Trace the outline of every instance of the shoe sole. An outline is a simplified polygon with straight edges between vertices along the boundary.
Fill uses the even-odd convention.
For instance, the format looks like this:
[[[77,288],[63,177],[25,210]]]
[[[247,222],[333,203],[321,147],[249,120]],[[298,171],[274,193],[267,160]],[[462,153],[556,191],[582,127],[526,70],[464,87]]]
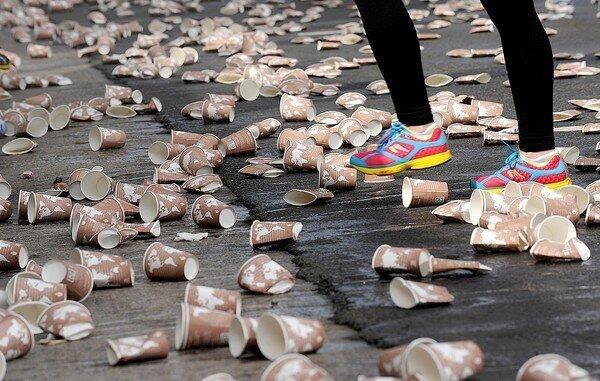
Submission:
[[[353,165],[354,168],[365,174],[382,176],[396,174],[404,171],[410,169],[416,170],[429,168],[443,164],[449,161],[452,157],[451,153],[448,149],[447,151],[437,154],[427,156],[411,160],[407,162],[388,167],[378,168],[370,168]]]
[[[564,180],[559,182],[544,184],[543,185],[553,190],[556,190],[565,186],[573,184],[572,183],[572,179],[568,178]],[[497,194],[501,194],[504,189],[504,187],[499,187],[501,188],[494,188],[484,189],[482,190]]]

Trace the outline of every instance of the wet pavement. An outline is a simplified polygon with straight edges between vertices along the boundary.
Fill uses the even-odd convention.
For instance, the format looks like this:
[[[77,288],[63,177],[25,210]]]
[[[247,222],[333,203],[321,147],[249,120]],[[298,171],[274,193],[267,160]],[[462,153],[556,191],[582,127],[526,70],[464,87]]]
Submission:
[[[465,224],[443,224],[430,214],[432,208],[405,209],[401,203],[401,185],[403,176],[448,181],[452,200],[469,198],[468,179],[500,165],[508,153],[504,146],[482,148],[480,138],[451,140],[453,160],[439,168],[397,175],[395,182],[379,184],[360,183],[356,191],[338,192],[327,205],[299,208],[286,205],[281,196],[292,188],[317,187],[317,173],[296,173],[273,179],[249,179],[237,173],[247,157],[227,158],[219,173],[227,188],[214,196],[234,205],[242,221],[229,231],[210,231],[211,237],[198,244],[173,245],[199,254],[201,268],[198,283],[235,289],[234,274],[252,252],[246,241],[250,222],[255,219],[301,221],[305,226],[298,243],[268,254],[302,278],[290,294],[274,297],[244,296],[244,311],[253,317],[270,308],[293,315],[328,319],[329,342],[313,359],[342,381],[360,374],[376,374],[377,348],[395,346],[424,335],[441,341],[475,339],[485,353],[485,371],[476,379],[487,380],[513,379],[519,366],[535,354],[556,352],[599,377],[600,292],[598,251],[599,233],[579,222],[578,235],[592,250],[592,258],[584,263],[536,264],[528,254],[474,254],[468,240],[473,227]],[[49,91],[58,103],[102,95],[104,82],[123,84],[160,99],[165,108],[158,117],[140,116],[123,122],[105,118],[98,125],[125,129],[129,137],[125,149],[91,152],[86,139],[90,123],[76,124],[38,139],[40,146],[31,154],[14,158],[0,157],[0,173],[12,183],[14,189],[39,190],[80,166],[102,165],[115,179],[137,181],[149,177],[153,168],[145,152],[153,140],[168,141],[168,129],[214,133],[221,137],[266,117],[279,117],[277,98],[237,103],[234,123],[223,125],[203,125],[200,121],[186,120],[180,114],[181,107],[210,93],[229,93],[232,86],[221,84],[183,84],[178,73],[171,79],[142,80],[109,78],[113,65],[102,65],[98,58],[80,61],[70,49],[56,47],[54,59],[33,62],[26,60],[24,71],[65,71],[75,85]],[[37,346],[27,358],[10,362],[8,379],[26,379],[43,373],[46,378],[81,379],[82,375],[113,379],[176,379],[194,374],[201,376],[225,370],[240,379],[255,379],[268,362],[264,360],[231,360],[227,349],[171,352],[168,361],[109,369],[103,349],[105,339],[141,333],[155,327],[164,327],[172,337],[177,303],[183,296],[184,283],[150,283],[141,272],[141,257],[148,242],[138,241],[111,251],[133,260],[137,276],[134,288],[94,292],[86,303],[97,322],[97,331],[88,340],[49,347]],[[455,276],[434,278],[432,283],[446,286],[456,298],[451,306],[401,311],[389,298],[389,279],[380,279],[370,266],[371,255],[380,244],[427,248],[435,257],[476,259],[494,269],[490,275],[473,277]],[[425,74],[446,73],[453,77],[488,71],[493,79],[485,85],[450,85],[441,89],[504,103],[506,117],[515,117],[509,89],[502,86],[507,74],[492,58],[448,59],[444,52],[457,48],[498,48],[500,44],[498,33],[470,35],[466,23],[435,31],[442,35],[442,39],[422,42]],[[576,1],[575,19],[544,22],[559,32],[551,40],[554,51],[585,52],[589,66],[600,66],[592,54],[599,50],[600,22],[594,16],[595,6],[585,1]],[[0,238],[26,243],[37,262],[66,257],[73,249],[66,224],[16,225],[14,221],[0,225]],[[341,82],[342,92],[357,91],[368,96],[366,106],[393,111],[389,96],[371,96],[364,87],[381,76],[375,65],[344,72],[342,76],[322,83]],[[600,81],[597,76],[555,80],[555,111],[571,108],[568,99],[600,97]],[[360,55],[357,44],[332,51],[317,51],[315,45],[301,46],[291,44],[289,35],[272,38],[288,55],[299,59],[301,68],[334,54],[348,59]],[[574,132],[561,132],[556,134],[558,146],[578,145],[584,155],[594,156],[597,137]],[[326,9],[324,17],[308,25],[308,31],[328,30],[348,20],[349,8]],[[170,243],[176,231],[199,231],[188,216],[182,223],[165,224],[160,242]],[[222,69],[225,58],[201,53],[199,62],[184,70]],[[57,22],[69,18],[83,21],[89,9],[86,4],[71,12],[56,14]],[[276,156],[275,137],[260,140],[259,156]],[[314,102],[318,112],[337,109],[334,98],[315,97]],[[584,186],[598,177],[571,170],[574,183]],[[556,125],[580,125],[594,120],[592,113],[584,112],[581,119]],[[215,15],[222,2],[206,2],[206,15]],[[43,91],[35,89],[12,93],[17,100]],[[25,170],[34,170],[34,180],[18,180],[18,174]],[[3,32],[0,45],[11,50],[15,45]],[[117,52],[130,46],[131,38],[117,43]],[[284,123],[283,127],[309,126],[304,123]],[[138,19],[144,26],[149,20],[145,12]],[[2,274],[2,285],[13,274]],[[25,57],[23,45],[14,49]],[[53,365],[66,360],[63,367]],[[298,3],[303,10],[308,4]]]

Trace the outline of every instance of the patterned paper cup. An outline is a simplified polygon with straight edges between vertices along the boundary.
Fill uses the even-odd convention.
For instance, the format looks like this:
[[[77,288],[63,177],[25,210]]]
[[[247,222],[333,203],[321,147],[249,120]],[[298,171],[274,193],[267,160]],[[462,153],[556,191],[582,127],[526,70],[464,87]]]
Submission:
[[[435,343],[435,340],[428,338],[417,338],[409,343],[388,349],[382,352],[379,358],[378,365],[380,376],[397,377],[404,380],[409,380],[409,376],[406,367],[407,354],[417,345],[423,343]]]
[[[90,129],[89,138],[89,145],[93,151],[97,151],[103,149],[116,148],[120,148],[124,147],[126,140],[126,135],[125,131],[121,130],[103,128],[98,126],[96,126]]]
[[[212,123],[230,123],[234,121],[235,115],[235,107],[224,103],[218,103],[208,100],[203,101],[201,110],[191,110],[190,115],[192,118],[201,119],[205,124]]]
[[[72,204],[70,198],[56,197],[38,193],[31,193],[27,202],[27,218],[29,223],[33,223],[57,221],[68,220],[70,216],[72,208]]]
[[[164,245],[158,242],[154,242],[144,252],[143,263],[144,271],[147,277],[152,280],[166,280],[173,281],[190,280],[195,278],[199,271],[199,263],[197,257],[193,254]]]
[[[104,199],[113,189],[114,185],[114,181],[100,170],[93,168],[92,171],[85,173],[81,180],[81,191],[87,200],[98,201]]]
[[[284,152],[287,146],[287,141],[304,141],[310,139],[315,139],[310,137],[308,133],[303,129],[299,129],[295,130],[290,128],[286,128],[279,133],[277,140],[277,146],[280,151]]]
[[[185,290],[184,299],[185,303],[212,310],[218,310],[238,315],[241,313],[242,303],[241,294],[237,291],[233,291],[197,285],[192,283],[188,283]]]
[[[257,351],[258,347],[256,337],[256,333],[258,326],[258,318],[235,316],[231,322],[228,334],[229,350],[233,357],[237,358],[246,353],[252,353]]]
[[[195,223],[202,227],[209,228],[230,228],[236,223],[236,214],[234,209],[228,205],[218,200],[214,197],[210,195],[204,195],[197,198],[193,204],[191,214]]]
[[[144,222],[148,222],[157,220],[166,221],[182,219],[187,210],[187,200],[183,197],[174,193],[160,193],[149,191],[147,191],[142,197],[139,202],[139,212],[141,217]]]
[[[457,342],[435,343],[421,343],[412,348],[408,355],[406,360],[408,374],[420,374],[427,380],[437,380],[441,381],[462,380],[470,377],[481,372],[484,364],[483,353],[477,344],[472,341],[455,341]]]
[[[590,204],[587,209],[586,211],[585,218],[586,225],[591,226],[597,225],[600,224],[600,205],[598,204]]]
[[[256,139],[266,137],[271,135],[277,131],[281,126],[281,122],[273,118],[269,118],[253,124],[247,127],[246,127],[252,134]]]
[[[70,218],[70,224],[72,228],[77,221],[78,223],[77,215],[81,214],[85,215],[94,220],[103,224],[112,225],[119,221],[125,221],[125,212],[121,203],[119,203],[117,199],[112,197],[109,197],[104,200],[91,207],[77,203],[73,206]]]
[[[200,175],[192,177],[190,179],[183,183],[181,187],[186,190],[191,192],[210,193],[214,192],[223,186],[222,179],[218,176],[220,175],[212,174],[206,175]]]
[[[291,353],[282,356],[273,361],[264,371],[261,376],[260,381],[279,381],[288,380],[333,381],[334,379],[327,371],[314,363],[306,356],[296,353]]]
[[[311,100],[309,99],[287,94],[283,94],[281,98],[279,107],[281,116],[284,120],[292,122],[307,121],[313,121],[316,115],[316,109]]]
[[[323,344],[325,340],[325,329],[322,323],[318,321],[288,316],[281,316],[270,313],[266,313],[260,317],[257,332],[257,343],[262,354],[268,359],[273,360],[288,353],[308,353],[317,351]]]
[[[319,160],[323,155],[323,149],[321,146],[310,144],[306,141],[293,141],[295,142],[288,141],[284,152],[283,161],[285,170],[289,172],[296,171],[316,171]]]
[[[420,206],[439,205],[445,203],[448,199],[449,192],[447,183],[443,182],[425,180],[415,179],[405,177],[403,181],[402,190],[402,197],[403,205],[407,208],[409,207]]]
[[[68,176],[67,182],[69,189],[69,196],[75,200],[84,200],[85,198],[81,190],[81,181],[84,175],[91,171],[90,169],[84,168],[79,168],[70,173],[69,178]]]
[[[6,286],[7,300],[10,305],[20,302],[27,301],[41,301],[49,304],[55,302],[66,300],[67,294],[66,284],[54,284],[43,281],[38,274],[27,272],[23,272],[17,274],[10,279]]]
[[[226,312],[215,310],[210,310],[181,302],[176,324],[175,343],[176,350],[182,350],[194,348],[226,346],[228,341],[228,333],[231,322],[235,315]]]
[[[115,227],[119,230],[134,230],[136,233],[136,237],[147,237],[156,238],[160,236],[161,230],[160,221],[157,220],[152,222],[144,223],[132,223],[116,222]]]
[[[49,122],[49,127],[53,130],[61,130],[65,128],[69,124],[70,118],[70,108],[66,105],[60,105],[54,108],[50,113]]]
[[[568,219],[561,216],[549,216],[537,225],[533,234],[537,241],[545,238],[555,242],[566,244],[570,239],[577,237],[577,233],[574,224]]]
[[[537,213],[532,215],[526,214],[521,217],[516,218],[498,222],[492,221],[488,226],[489,229],[496,230],[502,230],[523,231],[525,234],[530,245],[536,241],[534,234],[535,229],[539,223],[541,223],[547,216],[541,213]]]
[[[95,288],[120,287],[134,286],[134,273],[131,261],[116,255],[107,254],[98,252],[77,249],[71,254],[70,259],[71,262],[87,267],[91,271]]]
[[[496,211],[487,211],[482,213],[479,220],[478,226],[484,228],[488,228],[494,230],[496,225],[503,222],[510,221],[514,220],[517,214],[511,215],[513,214],[503,214]],[[509,207],[509,213],[510,211],[510,205]]]
[[[453,123],[458,123],[475,124],[478,118],[479,110],[476,105],[469,105],[461,103],[454,101],[449,101],[446,111],[449,115]]]
[[[336,132],[340,134],[344,143],[352,146],[357,147],[361,146],[365,144],[370,135],[370,131],[364,127],[361,122],[357,119],[353,118],[344,118],[338,125],[333,128]]]
[[[31,330],[34,335],[39,334],[43,332],[42,328],[39,327],[37,323],[39,318],[42,313],[48,306],[48,304],[43,302],[37,301],[28,301],[24,302],[20,302],[12,305],[7,309],[10,311],[20,315],[21,316],[26,319],[30,326]]]
[[[470,223],[470,214],[469,216],[470,203],[469,201],[461,200],[454,200],[446,203],[435,208],[431,213],[438,218],[445,222],[463,222]]]
[[[432,257],[428,250],[416,248],[410,248],[392,247],[388,245],[381,245],[376,250],[373,256],[371,266],[379,274],[386,274],[409,273],[416,275],[421,275],[421,272],[419,263],[421,257],[426,258]]]
[[[334,164],[322,164],[319,169],[319,187],[331,190],[351,190],[356,189],[357,177],[357,173],[356,169]]]
[[[117,365],[127,363],[144,361],[167,358],[169,350],[169,343],[166,335],[162,330],[157,330],[145,335],[115,339],[109,339],[107,342],[107,352],[108,360],[110,365]]]
[[[25,356],[28,353],[34,348],[34,334],[31,329],[30,325],[24,317],[14,312],[7,311],[0,313],[0,351],[4,356],[6,360],[10,360]]]
[[[453,302],[454,298],[445,287],[425,283],[408,281],[398,277],[392,280],[390,284],[390,294],[393,301],[399,308],[410,309],[418,306],[434,304],[449,304]]]
[[[431,256],[421,255],[419,262],[420,271],[422,276],[435,275],[452,271],[468,271],[475,274],[488,274],[492,269],[476,261],[468,261],[438,258]]]
[[[93,321],[89,310],[83,305],[75,301],[69,300],[55,303],[49,306],[42,312],[36,324],[46,332],[58,337],[61,337],[70,341],[79,340],[89,336],[94,329]]]
[[[291,205],[296,206],[303,206],[319,204],[324,203],[334,197],[333,193],[327,189],[319,188],[314,189],[293,189],[289,191],[285,194],[283,198],[285,202]]]
[[[223,138],[221,141],[226,150],[226,154],[231,156],[235,155],[239,155],[243,154],[256,152],[257,148],[257,144],[255,139],[251,132],[247,129],[243,129],[238,131]]]
[[[152,143],[148,150],[148,155],[153,164],[157,165],[161,165],[166,161],[172,159],[178,155],[187,147],[183,144],[177,144],[161,142],[162,141],[157,141]]]
[[[51,283],[61,283],[66,285],[67,289],[67,298],[71,300],[82,301],[88,297],[92,290],[94,285],[93,276],[90,270],[85,266],[66,261],[52,260],[43,265],[42,276],[42,280]]]
[[[41,274],[43,267],[38,264],[33,260],[29,260],[25,266],[24,271],[24,272],[37,274],[39,279],[41,279]]]
[[[75,244],[88,244],[96,242],[97,244],[97,236],[101,231],[110,227],[110,225],[99,222],[82,213],[78,213],[73,216],[73,223],[71,233],[71,237]]]
[[[517,381],[530,381],[553,380],[593,380],[588,371],[573,364],[566,358],[557,354],[541,354],[527,360],[518,371],[516,378]]]
[[[568,185],[561,188],[556,191],[558,194],[564,196],[566,200],[571,196],[575,198],[575,203],[577,206],[579,214],[585,212],[591,200],[590,194],[584,189],[576,185]]]
[[[10,184],[3,178],[1,174],[0,175],[0,198],[7,199],[9,198],[12,192],[12,188]]]
[[[243,264],[238,273],[236,278],[241,288],[257,293],[266,294],[281,294],[287,292],[294,286],[295,282],[294,276],[286,269],[273,260],[266,254],[260,254],[251,258]]]
[[[471,223],[474,225],[478,225],[481,215],[487,211],[496,211],[504,214],[508,213],[509,206],[501,195],[496,194],[477,189],[472,192],[470,199],[470,207],[469,211]]]
[[[13,270],[21,268],[25,268],[28,262],[29,258],[29,254],[27,248],[23,245],[19,243],[2,240],[0,240],[0,270]]]
[[[299,235],[302,229],[302,223],[298,222],[262,222],[257,220],[251,225],[250,234],[250,244],[254,247],[266,246],[297,241]]]
[[[548,239],[543,239],[539,240],[531,247],[530,252],[531,256],[537,261],[585,261],[589,259],[591,254],[590,249],[581,241],[576,236],[564,244],[559,242],[552,241]]]
[[[127,201],[128,203],[137,204],[145,192],[147,187],[143,185],[125,183],[120,181],[115,184],[114,196],[119,199]]]
[[[529,243],[525,232],[521,230],[516,232],[513,230],[494,230],[479,228],[480,227],[474,229],[470,239],[470,243],[477,252],[521,252],[527,250]]]

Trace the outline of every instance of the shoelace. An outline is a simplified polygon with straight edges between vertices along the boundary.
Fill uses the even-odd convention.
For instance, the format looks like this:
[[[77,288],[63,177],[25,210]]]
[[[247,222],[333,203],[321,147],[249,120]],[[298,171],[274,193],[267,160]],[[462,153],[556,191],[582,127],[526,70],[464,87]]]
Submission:
[[[513,148],[507,143],[505,141],[501,141],[507,146],[510,152],[509,156],[505,159],[505,164],[509,166],[512,170],[515,168],[517,163],[519,160],[519,152]]]
[[[399,135],[403,134],[407,131],[405,125],[401,123],[397,122],[392,124],[390,128],[383,136],[379,141],[378,143],[378,147],[383,147],[387,145],[388,143]]]

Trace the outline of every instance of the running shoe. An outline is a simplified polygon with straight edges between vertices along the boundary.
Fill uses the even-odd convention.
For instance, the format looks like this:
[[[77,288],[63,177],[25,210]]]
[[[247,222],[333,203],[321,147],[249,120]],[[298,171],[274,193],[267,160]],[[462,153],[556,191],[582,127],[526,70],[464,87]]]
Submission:
[[[388,175],[398,173],[408,169],[424,169],[442,164],[450,160],[452,156],[447,143],[447,136],[440,127],[435,127],[430,136],[426,138],[412,134],[402,123],[394,123],[379,142],[375,150],[360,152],[351,157],[350,164],[359,171],[366,174],[379,175]]]
[[[531,181],[540,183],[552,189],[556,189],[572,183],[569,177],[567,166],[561,156],[557,153],[552,156],[546,163],[533,163],[522,158],[517,151],[510,147],[511,153],[505,161],[505,165],[495,172],[479,176],[471,180],[470,186],[474,189],[478,189],[489,190],[497,193],[501,192],[510,181],[520,182]]]

